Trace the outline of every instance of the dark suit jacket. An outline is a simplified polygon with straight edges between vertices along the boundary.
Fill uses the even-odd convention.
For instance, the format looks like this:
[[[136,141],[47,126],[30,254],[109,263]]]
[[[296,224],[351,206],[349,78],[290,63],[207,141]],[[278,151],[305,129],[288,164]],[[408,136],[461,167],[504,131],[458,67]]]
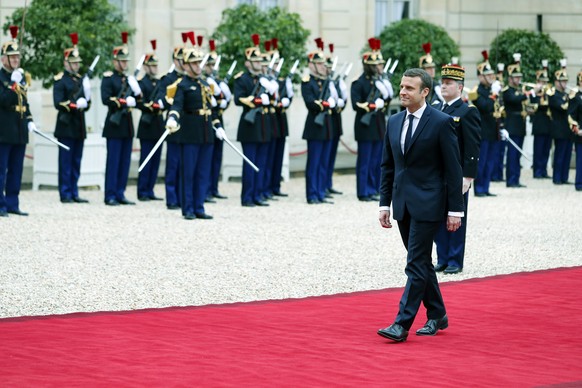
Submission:
[[[405,156],[402,152],[400,142],[403,125],[407,113],[406,109],[389,118],[384,143],[380,192],[380,206],[389,206],[392,202],[392,213],[395,220],[403,220],[406,208],[413,219],[420,221],[439,222],[445,218],[448,211],[463,212],[464,208],[462,193],[462,173],[458,145],[453,118],[431,107],[427,106],[411,139],[410,147]]]
[[[463,177],[475,178],[477,173],[481,139],[480,134],[480,128],[481,118],[476,106],[470,106],[458,98],[452,105],[447,107],[443,112],[451,116],[455,120],[458,140],[459,144],[460,157],[461,165],[463,173]],[[442,109],[442,103],[438,103],[438,110]]]

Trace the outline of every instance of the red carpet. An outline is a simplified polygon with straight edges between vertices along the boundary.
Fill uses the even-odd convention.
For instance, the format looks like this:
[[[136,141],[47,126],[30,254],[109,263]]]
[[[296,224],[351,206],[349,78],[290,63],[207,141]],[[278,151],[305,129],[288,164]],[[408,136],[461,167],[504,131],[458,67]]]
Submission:
[[[443,284],[442,288],[450,319],[450,328],[433,337],[409,336],[408,342],[396,344],[375,334],[378,328],[386,326],[394,318],[401,291],[396,289],[292,300],[180,308],[8,319],[0,320],[0,381],[3,386],[253,386],[338,386],[461,387],[480,386],[510,387],[555,386],[567,387],[582,386],[582,267],[576,267]],[[423,310],[412,327],[414,331],[425,322]]]

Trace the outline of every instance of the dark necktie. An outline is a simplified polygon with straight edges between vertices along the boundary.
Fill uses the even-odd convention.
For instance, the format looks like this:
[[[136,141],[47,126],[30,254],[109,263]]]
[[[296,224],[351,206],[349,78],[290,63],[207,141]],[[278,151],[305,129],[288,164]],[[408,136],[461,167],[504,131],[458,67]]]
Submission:
[[[449,105],[446,103],[444,103],[442,109],[443,112],[447,109]]]
[[[408,116],[408,128],[405,136],[405,140],[404,147],[405,153],[407,152],[409,148],[412,135],[414,115],[410,114]]]

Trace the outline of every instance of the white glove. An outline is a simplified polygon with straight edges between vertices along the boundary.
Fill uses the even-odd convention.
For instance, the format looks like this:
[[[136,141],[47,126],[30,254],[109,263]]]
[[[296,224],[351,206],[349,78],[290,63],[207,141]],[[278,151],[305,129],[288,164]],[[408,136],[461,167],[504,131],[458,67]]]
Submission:
[[[272,85],[270,81],[265,77],[261,77],[259,80],[259,81],[261,85],[268,93],[272,94],[275,93],[271,91],[272,89]]]
[[[264,106],[266,106],[270,105],[270,101],[269,96],[265,93],[264,93],[260,95],[261,100],[261,104]]]
[[[506,140],[509,138],[509,135],[507,130],[505,129],[501,129],[500,132],[500,136],[501,140],[505,141]]]
[[[292,98],[294,95],[293,87],[292,83],[291,78],[287,77],[285,82],[286,94],[287,92],[287,97]]]
[[[290,99],[286,97],[285,97],[281,99],[281,104],[283,108],[287,108],[290,104]]]
[[[498,81],[500,80],[497,80],[493,82],[491,86],[491,90],[493,94],[498,95],[502,88],[501,85],[502,84]]]
[[[15,83],[20,83],[22,80],[23,76],[22,72],[18,70],[14,70],[11,74],[11,81]]]
[[[470,189],[473,178],[469,178],[463,177],[462,194],[464,194]]]
[[[85,76],[82,81],[82,85],[84,94],[86,100],[89,101],[91,100],[91,86],[89,78],[86,76]]]
[[[339,98],[337,90],[334,83],[332,82],[330,82],[329,85],[330,96],[335,100],[337,101],[338,97]]]
[[[214,79],[213,79],[209,77],[209,78],[206,79],[211,88],[213,88],[213,94],[214,96],[218,96],[222,93],[221,89]]]
[[[345,82],[341,77],[339,80],[339,85],[341,97],[344,101],[346,101],[348,97],[347,92],[347,87]]]
[[[329,97],[327,101],[329,105],[329,108],[333,109],[334,108],[335,108],[337,104],[335,99],[333,97]]]
[[[345,102],[343,98],[338,98],[337,105],[340,109],[341,108],[345,107]]]
[[[142,92],[138,82],[134,76],[132,75],[131,74],[128,78],[128,82],[130,87],[135,95],[138,96],[142,94]]]
[[[129,95],[126,99],[126,105],[129,107],[135,107],[136,105],[136,101],[134,97],[130,96]]]
[[[164,105],[162,99],[159,99],[157,102],[160,108],[160,110],[163,110],[164,109]]]
[[[221,109],[225,109],[227,107],[228,103],[229,102],[225,99],[222,99],[219,105],[219,106]]]
[[[230,101],[232,97],[232,94],[228,85],[223,81],[221,81],[219,86],[226,100]]]
[[[279,84],[277,80],[275,79],[273,80],[271,80],[271,94],[278,92],[279,88]]]
[[[218,105],[217,102],[217,101],[214,96],[211,96],[210,103],[212,108],[216,107]]]
[[[170,133],[174,133],[178,131],[178,124],[176,120],[172,117],[171,117],[167,120],[166,125],[166,129],[168,129]]]
[[[84,109],[88,107],[88,101],[83,97],[81,97],[77,99],[76,103],[77,109]]]
[[[394,94],[393,88],[391,83],[389,80],[385,79],[382,80],[383,83],[386,87],[388,91],[388,99],[389,99],[393,98]]]
[[[32,122],[29,122],[27,127],[29,132],[33,132],[33,131],[37,130],[35,123],[31,121]]]
[[[217,127],[215,133],[216,137],[220,140],[224,140],[224,139],[226,136],[226,134],[223,128],[221,127]]]
[[[380,80],[376,80],[375,82],[375,86],[377,89],[381,94],[383,99],[387,99],[388,97],[388,91],[386,87],[382,81]]]
[[[377,98],[374,103],[376,106],[376,110],[380,110],[383,109],[385,105],[385,101],[383,99],[379,98]]]

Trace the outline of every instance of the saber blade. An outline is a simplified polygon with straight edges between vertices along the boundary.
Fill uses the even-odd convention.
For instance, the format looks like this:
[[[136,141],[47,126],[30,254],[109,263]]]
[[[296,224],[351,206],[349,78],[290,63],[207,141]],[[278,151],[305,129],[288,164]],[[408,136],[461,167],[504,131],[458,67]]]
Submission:
[[[55,139],[54,139],[37,129],[33,129],[33,131],[42,137],[56,145],[68,151],[70,151],[70,148],[64,144]]]
[[[146,158],[138,168],[138,172],[141,172],[146,165],[156,152],[163,143],[163,142],[170,133],[171,132],[167,129],[166,129],[158,141],[154,146]]]
[[[259,168],[249,159],[245,156],[243,152],[238,149],[235,145],[231,143],[229,139],[225,136],[223,136],[223,141],[224,141],[237,153],[242,157],[244,161],[248,163],[256,172],[259,172]],[[218,131],[216,127],[212,126],[216,133]]]
[[[527,160],[531,162],[531,160],[525,153],[510,137],[506,137],[506,140],[520,152],[523,157],[527,159]]]

